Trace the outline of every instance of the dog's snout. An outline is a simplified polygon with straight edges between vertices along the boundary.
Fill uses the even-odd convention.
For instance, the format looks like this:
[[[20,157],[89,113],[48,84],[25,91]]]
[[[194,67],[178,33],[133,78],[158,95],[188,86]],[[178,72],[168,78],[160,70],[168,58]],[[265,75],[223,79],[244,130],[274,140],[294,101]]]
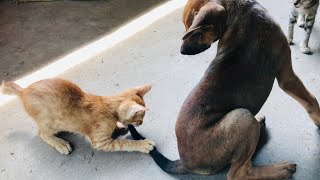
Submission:
[[[184,55],[187,55],[187,53],[186,49],[182,46],[180,49],[180,53]]]
[[[181,47],[180,51],[182,55],[195,55],[200,53],[208,49],[208,47],[209,49],[211,45],[204,45],[206,44],[202,45],[199,44],[195,45],[189,45],[183,44]]]
[[[197,54],[197,50],[198,51],[195,45],[191,45],[186,43],[183,43],[181,47],[180,51],[182,55],[193,55]]]

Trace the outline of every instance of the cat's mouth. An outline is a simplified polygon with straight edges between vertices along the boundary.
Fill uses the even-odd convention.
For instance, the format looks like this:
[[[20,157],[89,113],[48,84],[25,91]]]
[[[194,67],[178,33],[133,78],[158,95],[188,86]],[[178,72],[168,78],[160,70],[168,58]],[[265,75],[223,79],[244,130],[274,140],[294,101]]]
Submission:
[[[132,126],[137,127],[141,125],[143,123],[139,122],[135,122],[129,125],[134,125]]]

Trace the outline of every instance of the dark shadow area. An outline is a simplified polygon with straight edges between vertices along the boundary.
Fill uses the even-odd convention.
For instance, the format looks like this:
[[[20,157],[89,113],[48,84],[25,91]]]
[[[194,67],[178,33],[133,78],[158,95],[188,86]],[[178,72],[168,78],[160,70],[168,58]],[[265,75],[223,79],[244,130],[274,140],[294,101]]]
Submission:
[[[66,0],[62,1],[38,2],[21,3],[18,5],[9,1],[0,1],[0,52],[1,56],[0,67],[0,80],[13,80],[25,75],[50,63],[54,60],[112,32],[124,24],[134,19],[155,7],[165,2],[167,0],[107,0],[103,1],[83,0],[77,1]]]
[[[253,156],[253,158],[254,160],[256,156],[260,153],[262,148],[267,144],[270,139],[270,133],[266,126],[265,120],[264,122],[263,120],[262,126],[260,131],[260,135],[259,139],[255,152]]]

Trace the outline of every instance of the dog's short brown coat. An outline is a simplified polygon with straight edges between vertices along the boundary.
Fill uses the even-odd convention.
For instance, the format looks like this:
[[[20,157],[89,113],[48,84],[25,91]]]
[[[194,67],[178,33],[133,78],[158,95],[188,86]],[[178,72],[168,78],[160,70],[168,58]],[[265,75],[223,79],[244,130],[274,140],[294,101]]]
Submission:
[[[318,102],[307,90],[292,69],[290,48],[281,29],[260,4],[253,0],[189,0],[184,10],[183,19],[187,32],[183,39],[183,43],[181,47],[181,53],[191,55],[200,53],[209,48],[212,43],[219,39],[217,54],[200,81],[186,99],[180,111],[176,124],[176,131],[180,160],[171,162],[154,150],[151,154],[157,163],[163,170],[175,174],[184,173],[213,174],[231,162],[231,167],[227,175],[228,179],[279,179],[290,178],[295,171],[297,165],[290,163],[282,163],[259,167],[252,167],[251,158],[257,146],[261,127],[259,120],[254,117],[264,104],[270,93],[275,79],[283,90],[303,105],[316,125],[320,127],[320,112]]]

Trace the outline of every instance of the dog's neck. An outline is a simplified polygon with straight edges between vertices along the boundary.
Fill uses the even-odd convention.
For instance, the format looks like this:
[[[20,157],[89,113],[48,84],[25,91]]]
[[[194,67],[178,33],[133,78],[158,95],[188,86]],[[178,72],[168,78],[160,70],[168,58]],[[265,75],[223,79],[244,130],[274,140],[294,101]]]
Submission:
[[[224,53],[227,48],[231,53],[230,47],[228,46],[232,45],[232,47],[234,47],[234,43],[227,43],[231,40],[234,41],[238,37],[233,33],[238,33],[239,31],[239,22],[242,22],[243,15],[247,13],[250,8],[251,8],[257,4],[259,4],[254,0],[215,0],[216,3],[218,3],[225,8],[226,14],[226,22],[222,37],[219,40],[218,46],[218,50],[217,54],[222,53]]]
[[[227,16],[226,19],[226,23],[227,27],[231,26],[236,23],[235,22],[239,21],[239,18],[241,18],[242,14],[247,12],[248,9],[253,6],[257,4],[259,4],[254,0],[213,0],[211,1],[219,4],[225,8]]]

